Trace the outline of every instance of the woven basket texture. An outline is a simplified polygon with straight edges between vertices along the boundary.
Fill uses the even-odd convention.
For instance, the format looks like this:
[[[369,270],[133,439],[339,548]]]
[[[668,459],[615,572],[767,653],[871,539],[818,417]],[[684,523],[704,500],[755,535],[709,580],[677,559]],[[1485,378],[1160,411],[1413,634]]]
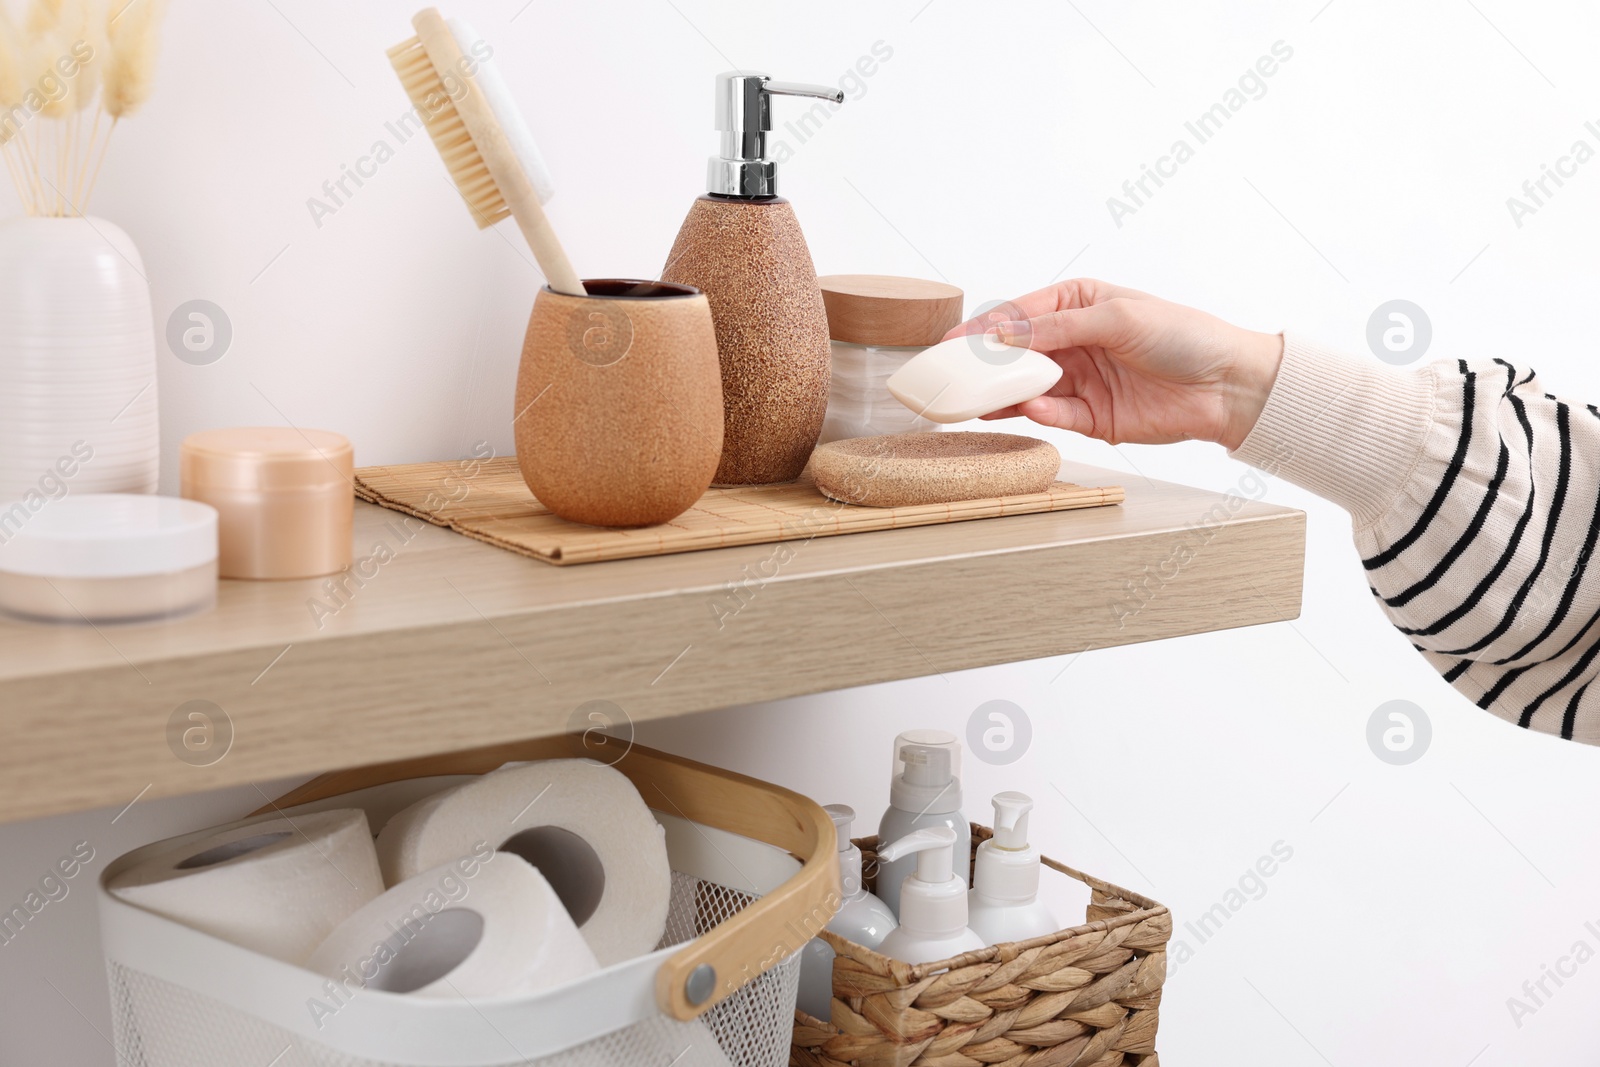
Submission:
[[[1005,943],[937,962],[913,965],[894,960],[825,930],[820,934],[834,950],[832,1019],[824,1022],[797,1011],[789,1067],[1160,1067],[1155,1051],[1159,999],[1166,972],[1166,948],[1172,929],[1170,912],[1157,902],[1045,858],[1046,867],[1091,886],[1093,898],[1084,924],[1028,941]],[[868,889],[875,888],[877,837],[856,840],[862,851]],[[989,829],[973,824],[973,848],[993,835]]]

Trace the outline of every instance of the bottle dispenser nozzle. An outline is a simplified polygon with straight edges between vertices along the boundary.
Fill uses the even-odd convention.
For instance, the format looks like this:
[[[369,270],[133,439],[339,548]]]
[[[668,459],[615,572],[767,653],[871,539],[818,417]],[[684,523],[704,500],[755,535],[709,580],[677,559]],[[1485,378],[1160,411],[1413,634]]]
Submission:
[[[852,847],[850,833],[856,814],[853,808],[840,804],[824,805],[824,810],[829,814],[835,827],[837,840],[836,847],[837,851],[841,853],[848,852]]]
[[[951,753],[946,749],[930,745],[908,744],[901,749],[900,757],[905,766],[905,779],[908,784],[929,787],[943,787],[952,781]]]
[[[926,883],[942,883],[954,879],[953,848],[957,840],[957,833],[947,826],[934,826],[915,831],[881,848],[878,853],[880,859],[891,861],[913,852],[918,853],[915,878]]]
[[[776,163],[767,157],[767,134],[772,128],[770,98],[775,95],[810,97],[841,104],[844,99],[843,91],[834,87],[774,81],[769,75],[755,71],[737,70],[717,74],[715,125],[721,136],[721,154],[710,158],[708,169],[708,189],[711,194],[749,199],[777,196]]]
[[[959,812],[962,802],[960,744],[954,734],[938,730],[909,730],[898,735],[895,742],[890,794],[891,807],[920,815]]]
[[[1020,850],[1028,847],[1028,817],[1033,807],[1033,801],[1028,795],[1013,791],[996,793],[991,799],[995,814],[993,841],[995,847],[1008,850]]]

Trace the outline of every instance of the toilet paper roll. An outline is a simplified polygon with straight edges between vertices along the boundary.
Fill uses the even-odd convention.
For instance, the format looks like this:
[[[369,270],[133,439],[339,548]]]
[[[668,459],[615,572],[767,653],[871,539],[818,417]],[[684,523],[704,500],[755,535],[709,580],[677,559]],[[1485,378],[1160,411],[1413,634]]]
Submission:
[[[274,958],[298,964],[341,922],[383,893],[383,882],[365,813],[357,808],[301,815],[246,820],[183,845],[159,851],[113,878],[107,888],[119,899]]]
[[[630,781],[614,768],[589,760],[553,760],[505,766],[476,780],[428,798],[392,817],[378,837],[377,848],[384,876],[391,886],[430,868],[473,852],[480,842],[520,856],[543,872],[603,967],[653,951],[663,934],[671,893],[671,873],[662,830]]]
[[[545,878],[522,858],[483,847],[477,854],[465,856],[423,872],[388,890],[346,919],[311,953],[304,966],[352,990],[363,987],[422,996],[475,998],[529,994],[583,977],[599,969],[597,960]]]

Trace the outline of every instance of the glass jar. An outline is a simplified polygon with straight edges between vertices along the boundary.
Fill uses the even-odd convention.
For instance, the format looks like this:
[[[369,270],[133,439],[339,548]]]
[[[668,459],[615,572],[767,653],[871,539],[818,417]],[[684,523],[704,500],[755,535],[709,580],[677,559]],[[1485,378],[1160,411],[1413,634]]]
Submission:
[[[884,382],[908,360],[923,351],[924,347],[862,345],[832,340],[832,376],[827,410],[819,443],[858,437],[939,430],[939,425],[904,406],[888,392]]]
[[[963,291],[945,283],[911,278],[874,275],[830,275],[819,278],[828,315],[832,356],[832,374],[828,405],[819,443],[856,437],[935,431],[941,427],[904,406],[887,391],[886,380],[910,359],[938,341],[961,320]]]

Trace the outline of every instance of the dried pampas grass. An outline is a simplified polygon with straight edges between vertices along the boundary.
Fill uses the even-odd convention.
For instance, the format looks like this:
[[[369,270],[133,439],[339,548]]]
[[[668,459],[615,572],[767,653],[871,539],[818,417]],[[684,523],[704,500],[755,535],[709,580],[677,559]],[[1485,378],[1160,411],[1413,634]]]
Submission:
[[[7,111],[21,103],[23,88],[22,59],[18,46],[18,36],[14,25],[4,11],[0,9],[0,109]],[[7,142],[16,131],[0,123],[0,143]]]
[[[105,73],[105,112],[115,120],[133,112],[147,100],[151,91],[159,42],[159,27],[165,8],[165,0],[111,0],[112,4],[126,4],[108,24],[110,60]]]
[[[120,119],[135,112],[151,95],[165,0],[30,0],[21,29],[6,13],[0,0],[0,150],[25,209],[33,215],[82,216],[92,193],[111,138]],[[102,136],[102,119],[111,118]]]
[[[64,6],[64,0],[34,0],[29,9],[27,24],[29,35],[39,35],[54,30],[60,23]]]
[[[20,149],[15,152],[8,150],[12,141],[20,136],[20,128],[13,118],[13,111],[20,106],[23,89],[21,56],[17,49],[15,28],[8,16],[0,9],[0,154],[4,155],[7,169],[20,197],[26,202],[30,199],[32,188],[29,177],[18,163],[23,153]]]
[[[101,72],[105,64],[106,43],[104,28],[94,16],[89,0],[67,0],[62,17],[62,33],[59,38],[68,43],[68,49],[79,65],[72,83],[71,94],[74,111],[85,111],[95,100],[100,86]]]

